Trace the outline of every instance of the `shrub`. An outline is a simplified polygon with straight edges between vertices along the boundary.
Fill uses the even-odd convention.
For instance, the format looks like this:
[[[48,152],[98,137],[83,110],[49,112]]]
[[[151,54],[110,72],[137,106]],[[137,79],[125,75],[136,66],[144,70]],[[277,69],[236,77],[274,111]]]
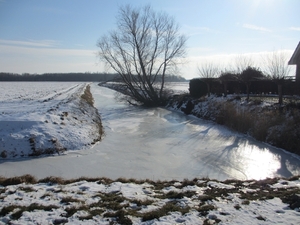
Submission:
[[[268,136],[266,138],[266,142],[294,153],[299,154],[300,154],[300,116],[299,112],[300,111],[296,112],[293,110],[288,117],[281,115],[278,116],[278,121],[269,128]]]
[[[8,157],[6,156],[8,155],[6,150],[4,150],[0,153],[0,157],[4,158]]]
[[[205,83],[199,79],[192,79],[191,81],[190,79],[189,86],[189,91],[191,96],[194,97],[198,98],[199,97],[203,96],[207,94],[207,88]]]
[[[234,103],[230,102],[221,103],[218,103],[219,112],[216,116],[216,122],[220,124],[224,125],[239,132],[246,133],[248,132],[253,125],[253,123],[255,120],[255,116],[252,112],[245,109],[244,109],[242,105],[241,108],[237,109],[237,107]]]
[[[250,134],[256,139],[260,141],[266,141],[270,131],[270,128],[278,125],[282,123],[283,122],[283,118],[282,117],[277,111],[272,110],[270,111],[266,110],[258,116],[256,116],[255,122],[251,128]]]

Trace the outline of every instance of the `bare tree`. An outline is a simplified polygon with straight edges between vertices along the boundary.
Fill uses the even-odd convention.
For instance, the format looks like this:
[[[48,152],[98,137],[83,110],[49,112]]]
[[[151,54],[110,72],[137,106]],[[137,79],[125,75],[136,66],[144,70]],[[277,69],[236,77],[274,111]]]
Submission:
[[[278,102],[281,106],[283,103],[283,94],[282,89],[284,82],[290,71],[290,67],[288,66],[288,62],[289,56],[283,51],[274,51],[270,56],[266,57],[265,61],[266,63],[266,71],[273,81],[277,83],[278,89]]]
[[[246,86],[247,98],[247,102],[249,101],[250,93],[250,87],[252,83],[252,82],[264,79],[264,75],[263,74],[260,70],[259,68],[251,67],[250,66],[245,69],[239,74],[239,78]]]
[[[254,63],[253,59],[249,56],[243,55],[239,55],[237,56],[236,56],[235,60],[235,64],[234,66],[237,73],[242,73],[242,71],[243,71],[249,67],[254,67]]]
[[[245,100],[249,101],[250,93],[250,87],[252,82],[256,80],[261,79],[263,78],[263,74],[259,69],[254,66],[254,62],[252,58],[250,56],[242,55],[238,55],[235,59],[235,69],[238,75],[239,80],[243,83],[245,84],[246,88],[247,95],[247,99]]]
[[[134,100],[150,106],[163,104],[165,99],[165,79],[167,75],[173,71],[180,62],[185,53],[185,49],[186,37],[179,33],[179,27],[173,18],[164,13],[153,11],[149,5],[142,8],[134,8],[129,5],[119,8],[119,12],[117,18],[117,29],[111,32],[107,35],[100,38],[97,45],[100,49],[98,56],[102,60],[115,71],[120,75],[125,86],[124,90],[129,97]]]
[[[201,78],[202,81],[206,84],[207,88],[207,94],[209,98],[211,91],[211,86],[213,82],[218,76],[219,71],[220,71],[219,67],[215,64],[211,62],[206,62],[199,66],[198,67],[198,73]]]
[[[233,72],[229,70],[224,69],[226,70],[222,71],[221,72],[221,73],[219,77],[220,82],[223,84],[224,93],[224,97],[228,96],[227,95],[228,89],[228,83],[233,82],[238,80],[238,75],[237,75]]]

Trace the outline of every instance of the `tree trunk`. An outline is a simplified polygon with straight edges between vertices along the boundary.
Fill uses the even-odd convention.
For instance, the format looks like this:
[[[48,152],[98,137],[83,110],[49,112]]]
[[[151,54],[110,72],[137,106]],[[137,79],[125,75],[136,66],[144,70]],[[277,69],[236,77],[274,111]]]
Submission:
[[[207,81],[206,86],[207,84],[207,96],[210,97],[210,85]]]
[[[224,97],[227,97],[227,82],[224,82],[223,87],[224,85]]]
[[[278,101],[279,105],[282,105],[283,103],[283,97],[282,88],[282,84],[278,84]]]
[[[249,102],[250,94],[250,85],[248,84],[246,84],[247,97],[246,101],[247,99],[247,102]]]

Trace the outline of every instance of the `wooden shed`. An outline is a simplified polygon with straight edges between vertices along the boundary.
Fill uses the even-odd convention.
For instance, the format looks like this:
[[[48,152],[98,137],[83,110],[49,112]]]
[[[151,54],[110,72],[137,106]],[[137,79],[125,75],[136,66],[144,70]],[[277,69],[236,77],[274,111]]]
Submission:
[[[298,45],[295,50],[291,58],[288,63],[288,65],[296,65],[296,82],[298,93],[299,95],[300,93],[300,43],[299,41]]]

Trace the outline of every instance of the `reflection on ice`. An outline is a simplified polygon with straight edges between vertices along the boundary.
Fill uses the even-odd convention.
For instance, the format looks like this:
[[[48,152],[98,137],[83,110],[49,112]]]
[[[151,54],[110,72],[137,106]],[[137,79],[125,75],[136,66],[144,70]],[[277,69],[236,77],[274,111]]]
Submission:
[[[242,168],[244,172],[247,177],[251,177],[251,179],[263,179],[267,177],[273,177],[275,176],[277,171],[280,167],[280,163],[277,155],[275,155],[265,148],[259,148],[256,146],[246,143],[244,147],[243,148],[244,159],[242,163]]]
[[[282,176],[287,177],[300,174],[300,157],[294,155],[254,140],[244,135],[229,130],[216,124],[179,113],[169,111],[163,108],[155,108],[147,109],[130,106],[114,101],[114,91],[106,88],[98,87],[95,83],[92,87],[92,92],[95,99],[95,105],[100,112],[105,132],[105,138],[90,150],[80,151],[75,151],[64,156],[34,159],[28,161],[10,162],[0,164],[1,175],[20,175],[28,172],[40,178],[47,176],[61,176],[67,178],[71,178],[83,176],[96,177],[106,176],[113,179],[121,177],[162,180],[171,179],[192,179],[196,177],[207,177],[222,180],[231,178],[238,179],[262,179],[267,177]]]

